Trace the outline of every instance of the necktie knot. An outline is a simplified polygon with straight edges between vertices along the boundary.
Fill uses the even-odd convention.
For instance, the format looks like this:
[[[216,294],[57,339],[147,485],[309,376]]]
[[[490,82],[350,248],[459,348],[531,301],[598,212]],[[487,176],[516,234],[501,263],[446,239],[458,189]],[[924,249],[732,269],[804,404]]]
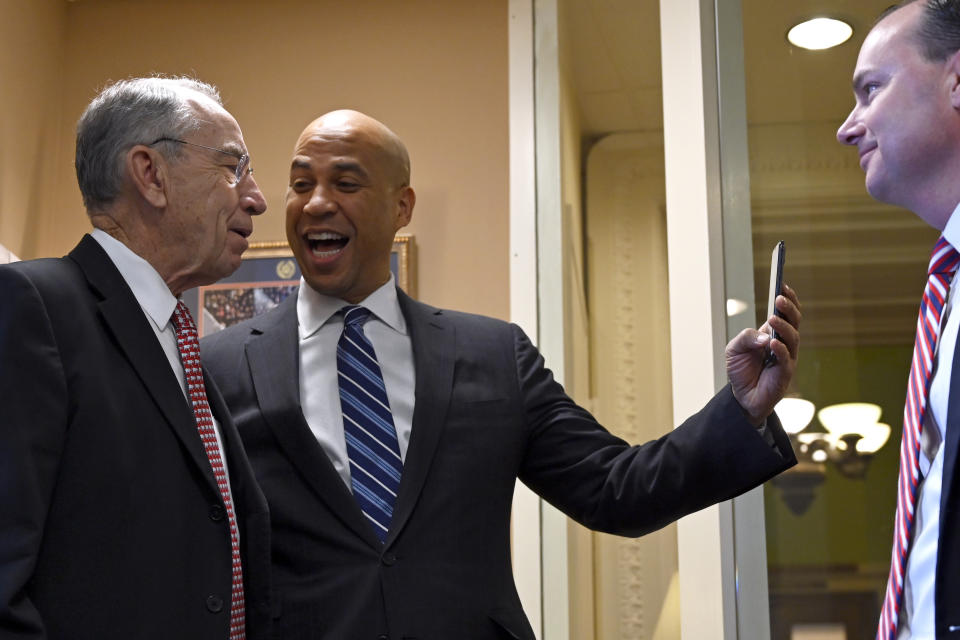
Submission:
[[[346,326],[353,326],[361,329],[371,314],[371,310],[359,305],[349,305],[341,308],[340,312],[344,315],[344,322]]]
[[[960,263],[960,253],[941,235],[934,247],[928,269],[928,275],[939,274],[951,280]]]
[[[173,323],[175,331],[179,334],[185,331],[195,330],[195,324],[189,309],[182,300],[178,300],[177,305],[171,317],[171,322]]]

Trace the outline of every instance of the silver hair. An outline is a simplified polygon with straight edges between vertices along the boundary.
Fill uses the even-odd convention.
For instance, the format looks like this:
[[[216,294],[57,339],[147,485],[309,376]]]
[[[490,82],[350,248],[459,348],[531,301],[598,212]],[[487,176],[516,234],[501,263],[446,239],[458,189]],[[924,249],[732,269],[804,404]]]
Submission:
[[[124,158],[127,151],[137,144],[150,144],[162,137],[181,138],[200,127],[198,115],[188,102],[192,94],[199,94],[223,106],[217,87],[192,78],[159,76],[122,80],[106,87],[93,99],[80,118],[77,125],[75,164],[78,182],[87,212],[99,210],[111,204],[120,192],[124,177]],[[175,159],[181,152],[180,145],[163,143],[162,154]]]

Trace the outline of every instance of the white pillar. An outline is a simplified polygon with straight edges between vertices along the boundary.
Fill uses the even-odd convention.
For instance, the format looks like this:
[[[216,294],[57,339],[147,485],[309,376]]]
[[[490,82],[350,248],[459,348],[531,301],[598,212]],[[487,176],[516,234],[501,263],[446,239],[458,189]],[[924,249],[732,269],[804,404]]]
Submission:
[[[723,250],[714,17],[712,0],[660,0],[668,254],[674,417],[678,422],[700,409],[725,381],[723,349],[726,342]],[[683,640],[736,639],[736,615],[732,504],[722,503],[682,519],[678,525],[678,543],[681,608],[681,633]]]

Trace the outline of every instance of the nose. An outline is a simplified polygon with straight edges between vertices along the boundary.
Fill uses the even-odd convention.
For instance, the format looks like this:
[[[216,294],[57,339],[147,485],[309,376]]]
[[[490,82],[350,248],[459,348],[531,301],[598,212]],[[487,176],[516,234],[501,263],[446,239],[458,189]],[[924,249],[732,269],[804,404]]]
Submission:
[[[841,144],[850,145],[856,145],[865,132],[865,127],[859,119],[856,107],[850,113],[844,122],[839,128],[836,135],[837,139]]]
[[[313,215],[323,215],[333,210],[336,206],[334,200],[329,195],[327,188],[322,184],[317,184],[311,192],[309,198],[303,207],[304,214]]]
[[[243,182],[244,191],[241,197],[242,208],[251,215],[258,215],[264,213],[267,208],[267,203],[254,178],[251,172]]]

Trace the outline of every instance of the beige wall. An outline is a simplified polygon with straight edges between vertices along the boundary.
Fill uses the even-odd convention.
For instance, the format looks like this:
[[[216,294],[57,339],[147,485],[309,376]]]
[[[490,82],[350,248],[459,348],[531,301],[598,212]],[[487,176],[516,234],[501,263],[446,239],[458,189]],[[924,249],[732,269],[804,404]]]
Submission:
[[[16,255],[31,257],[36,255],[39,240],[38,227],[40,212],[49,211],[53,206],[52,191],[56,185],[58,139],[61,101],[60,80],[62,74],[66,9],[65,0],[0,0],[0,99],[3,109],[3,117],[0,121],[0,242]]]
[[[431,303],[505,318],[509,315],[508,276],[508,195],[507,0],[429,0],[332,2],[202,0],[147,3],[134,0],[80,0],[76,2],[14,0],[39,21],[42,4],[65,13],[65,37],[48,27],[35,49],[63,49],[62,96],[57,140],[45,141],[57,169],[41,175],[44,190],[51,191],[46,207],[24,207],[36,220],[38,238],[19,252],[22,258],[64,254],[90,226],[84,216],[72,166],[74,123],[88,101],[107,80],[154,72],[194,74],[219,86],[226,105],[242,126],[259,183],[268,201],[268,212],[257,220],[253,241],[283,240],[283,204],[290,153],[297,135],[310,119],[337,107],[357,108],[384,121],[406,141],[412,157],[414,187],[419,197],[409,232],[416,236],[418,296]],[[3,226],[0,240],[17,253],[18,246]]]

